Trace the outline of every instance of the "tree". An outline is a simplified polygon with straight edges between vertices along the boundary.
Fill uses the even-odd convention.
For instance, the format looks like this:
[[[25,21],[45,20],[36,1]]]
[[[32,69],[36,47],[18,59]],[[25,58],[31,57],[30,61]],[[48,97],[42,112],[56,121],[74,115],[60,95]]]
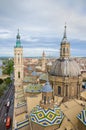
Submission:
[[[0,84],[4,83],[3,82],[2,78],[1,80],[0,78]]]
[[[8,78],[4,79],[4,83],[7,85],[9,85],[11,82],[11,80],[9,76]]]
[[[11,75],[9,74],[13,73],[13,69],[14,63],[12,59],[8,60],[3,61],[2,73],[5,74]]]

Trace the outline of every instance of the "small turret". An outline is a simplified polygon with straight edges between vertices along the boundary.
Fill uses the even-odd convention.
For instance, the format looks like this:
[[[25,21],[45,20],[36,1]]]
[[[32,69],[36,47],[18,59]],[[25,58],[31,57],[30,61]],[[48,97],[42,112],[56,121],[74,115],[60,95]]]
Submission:
[[[67,26],[65,24],[64,29],[64,33],[63,38],[61,43],[60,54],[60,58],[69,58],[70,56],[70,44],[67,39],[66,30]]]
[[[46,59],[45,52],[43,50],[42,57],[42,71],[45,71],[46,69]]]
[[[21,43],[20,39],[19,28],[18,31],[16,38],[16,47],[19,48],[21,47]]]

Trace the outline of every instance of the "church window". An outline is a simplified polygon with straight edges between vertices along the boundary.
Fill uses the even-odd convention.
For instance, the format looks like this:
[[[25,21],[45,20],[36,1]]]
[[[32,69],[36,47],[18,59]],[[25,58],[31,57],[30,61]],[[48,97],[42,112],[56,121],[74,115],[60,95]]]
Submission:
[[[61,95],[61,88],[62,87],[58,86],[58,95]]]
[[[20,78],[20,72],[18,72],[18,78]]]
[[[67,47],[67,53],[69,53],[69,49]]]
[[[63,48],[63,53],[65,53],[65,48]]]
[[[68,94],[68,85],[66,85],[66,97]]]
[[[46,96],[44,96],[44,104],[46,104]]]

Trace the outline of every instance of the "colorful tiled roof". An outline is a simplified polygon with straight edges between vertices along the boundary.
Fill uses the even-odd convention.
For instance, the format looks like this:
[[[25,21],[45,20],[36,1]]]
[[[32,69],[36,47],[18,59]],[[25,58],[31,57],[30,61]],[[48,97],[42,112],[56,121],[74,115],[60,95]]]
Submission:
[[[18,130],[28,125],[29,125],[29,119],[27,119],[23,121],[16,124],[16,126],[15,130]]]
[[[47,81],[47,77],[48,77],[46,73],[42,74],[41,74],[39,78],[41,80]]]
[[[24,82],[28,83],[26,82],[32,82],[32,83],[36,80],[34,78],[30,76],[26,76],[24,79]]]
[[[86,108],[82,110],[81,113],[78,114],[77,117],[86,127]]]
[[[34,93],[43,91],[42,90],[42,85],[40,84],[30,84],[26,87],[25,91],[28,92],[33,92]]]
[[[53,109],[46,109],[48,110],[43,109],[38,106],[39,107],[37,107],[32,110],[31,117],[31,121],[38,124],[42,126],[46,126],[44,127],[54,125],[58,125],[62,122],[64,115],[62,111],[61,112],[60,108],[56,107]]]

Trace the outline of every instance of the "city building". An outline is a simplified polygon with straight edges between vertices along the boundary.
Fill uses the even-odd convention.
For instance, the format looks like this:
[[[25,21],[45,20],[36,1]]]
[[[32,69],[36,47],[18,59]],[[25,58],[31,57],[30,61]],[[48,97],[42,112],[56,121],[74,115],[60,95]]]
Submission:
[[[13,130],[23,129],[21,128],[29,129],[29,119],[27,117],[27,106],[24,94],[23,85],[23,81],[24,75],[23,77],[24,72],[23,59],[23,46],[22,48],[20,38],[19,31],[18,29],[18,33],[16,39],[16,46],[14,48],[14,78],[15,92],[14,97],[15,95],[14,103],[14,107],[13,122]]]
[[[28,73],[25,77],[24,75],[24,71],[23,52],[23,47],[21,46],[20,35],[18,30],[16,45],[14,48],[14,80],[15,90],[14,109],[13,122],[13,126],[12,130],[81,130],[81,129],[85,130],[86,128],[86,97],[85,99],[86,92],[82,92],[82,82],[83,80],[81,72],[78,64],[75,60],[70,57],[70,44],[67,39],[66,32],[66,27],[65,25],[64,35],[60,47],[61,45],[60,52],[60,58],[55,61],[54,63],[50,62],[47,62],[46,57],[45,59],[45,54],[43,51],[42,59],[36,62],[38,64],[35,64],[33,68],[31,65],[31,62],[28,68]]]

